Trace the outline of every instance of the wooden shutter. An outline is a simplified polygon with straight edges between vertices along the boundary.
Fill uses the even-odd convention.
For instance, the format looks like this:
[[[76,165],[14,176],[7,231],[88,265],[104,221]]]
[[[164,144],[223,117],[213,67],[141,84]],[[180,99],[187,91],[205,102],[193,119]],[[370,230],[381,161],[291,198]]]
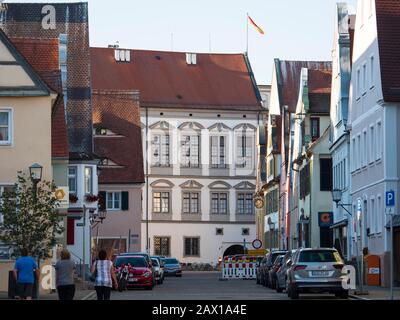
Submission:
[[[74,245],[75,243],[75,219],[71,218],[67,218],[67,245]]]
[[[98,195],[99,195],[99,210],[102,211],[106,211],[106,199],[107,201],[106,196],[106,192],[104,191],[100,191]]]
[[[129,192],[125,191],[124,190],[121,194],[122,200],[121,207],[122,211],[128,211],[129,209]]]

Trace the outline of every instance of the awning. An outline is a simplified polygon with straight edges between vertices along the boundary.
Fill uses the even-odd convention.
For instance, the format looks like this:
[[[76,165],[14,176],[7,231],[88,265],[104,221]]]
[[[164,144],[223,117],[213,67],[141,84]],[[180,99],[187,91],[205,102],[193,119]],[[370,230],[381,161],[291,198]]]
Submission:
[[[348,220],[347,219],[337,222],[330,226],[331,230],[332,229],[343,227],[348,225]]]
[[[400,215],[398,214],[393,216],[393,227],[400,227]],[[391,221],[389,221],[386,225],[385,227],[389,229],[390,229],[391,225]]]

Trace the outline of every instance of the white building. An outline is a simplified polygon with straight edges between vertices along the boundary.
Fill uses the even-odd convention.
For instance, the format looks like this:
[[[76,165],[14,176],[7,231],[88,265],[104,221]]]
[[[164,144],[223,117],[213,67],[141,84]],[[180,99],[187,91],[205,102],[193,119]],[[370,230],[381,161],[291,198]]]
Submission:
[[[256,154],[256,129],[263,110],[259,93],[247,57],[242,54],[204,54],[116,49],[112,48],[96,48],[96,64],[102,66],[101,72],[108,75],[95,84],[98,90],[139,90],[140,99],[144,163],[146,183],[143,189],[142,250],[148,250],[152,254],[176,257],[184,263],[215,263],[225,254],[242,253],[244,241],[248,249],[255,238],[255,217],[253,203],[256,180],[255,172]]]
[[[335,246],[339,248],[344,257],[349,261],[353,253],[351,245],[352,233],[352,214],[350,190],[351,179],[349,179],[350,157],[350,132],[348,126],[349,95],[351,75],[351,51],[353,40],[355,16],[348,14],[347,4],[343,3],[338,3],[336,9],[336,14],[334,40],[332,55],[333,64],[330,114],[331,124],[330,149],[332,158],[333,176],[333,188],[341,191],[342,195],[340,205],[333,204],[333,238]]]
[[[356,227],[358,249],[362,248],[370,254],[379,256],[381,263],[381,285],[388,285],[389,275],[389,253],[392,247],[388,225],[389,220],[385,212],[385,193],[392,190],[396,193],[397,202],[394,213],[398,211],[400,165],[399,161],[400,151],[398,142],[400,137],[400,69],[398,61],[400,54],[400,35],[398,31],[400,27],[400,9],[389,0],[369,1],[365,0],[358,3],[354,42],[352,77],[350,94],[351,104],[350,112],[351,134],[350,154],[351,164],[351,193],[353,205],[353,212],[357,212],[357,203],[361,203],[361,213],[359,222]],[[394,249],[396,259],[395,264],[395,280],[400,281],[399,244],[399,222],[396,219]]]

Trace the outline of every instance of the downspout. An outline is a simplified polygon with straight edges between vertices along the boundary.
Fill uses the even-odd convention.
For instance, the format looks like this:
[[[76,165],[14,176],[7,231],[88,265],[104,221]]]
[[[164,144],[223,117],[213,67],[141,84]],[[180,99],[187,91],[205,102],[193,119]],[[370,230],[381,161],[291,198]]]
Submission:
[[[148,221],[149,215],[149,208],[148,210],[149,202],[149,178],[148,159],[148,107],[146,106],[146,156],[146,253],[150,253],[149,243],[148,238],[149,240],[149,219]]]

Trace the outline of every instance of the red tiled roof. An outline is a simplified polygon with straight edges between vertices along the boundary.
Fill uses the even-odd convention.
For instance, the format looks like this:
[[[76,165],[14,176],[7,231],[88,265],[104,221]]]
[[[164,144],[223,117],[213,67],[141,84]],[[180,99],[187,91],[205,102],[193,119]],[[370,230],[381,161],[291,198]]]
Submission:
[[[376,0],[377,29],[378,37],[380,61],[382,85],[383,97],[386,102],[400,102],[400,65],[399,61],[400,55],[400,1],[396,0]]]
[[[315,113],[329,113],[330,111],[331,83],[332,81],[332,70],[322,70],[324,71],[316,70],[308,70],[308,80],[309,96],[309,100],[310,112]]]
[[[118,167],[114,168],[110,167],[104,167],[99,178],[100,183],[104,184],[127,183],[144,183],[144,178],[143,159],[140,116],[140,110],[137,92],[117,91],[93,90],[92,94],[93,114],[93,126],[110,130],[114,133],[119,135],[118,137],[102,136],[94,136],[94,149],[97,156],[108,159],[115,163]]]
[[[332,70],[332,62],[302,61],[279,61],[280,93],[281,106],[287,105],[289,112],[295,113],[298,99],[300,85],[301,69],[304,68],[323,71],[325,70],[330,71]]]
[[[197,65],[186,65],[186,53],[137,50],[131,50],[131,63],[119,63],[115,61],[113,48],[91,48],[92,81],[94,89],[103,90],[140,90],[140,106],[159,107],[172,107],[207,109],[249,110],[262,110],[260,102],[257,97],[258,90],[251,75],[244,54],[197,54]]]
[[[66,121],[65,120],[64,103],[62,95],[61,74],[59,68],[59,49],[58,39],[17,38],[10,38],[11,41],[19,52],[20,52],[41,78],[51,89],[59,94],[52,111],[52,158],[69,158],[69,151]]]

